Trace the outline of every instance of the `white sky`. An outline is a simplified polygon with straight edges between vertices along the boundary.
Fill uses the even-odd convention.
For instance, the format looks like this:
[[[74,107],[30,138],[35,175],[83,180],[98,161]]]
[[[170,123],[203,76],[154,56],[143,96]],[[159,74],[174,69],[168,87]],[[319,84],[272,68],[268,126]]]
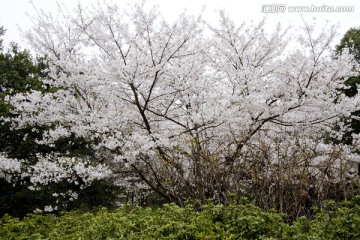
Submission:
[[[178,0],[174,1],[168,0],[147,0],[147,5],[158,5],[165,19],[172,20],[181,12],[186,8],[189,13],[196,14],[200,13],[205,4],[206,8],[204,15],[207,21],[214,23],[218,20],[216,10],[223,9],[227,12],[235,22],[240,23],[245,20],[253,20],[257,21],[267,16],[267,23],[269,27],[273,27],[277,22],[281,22],[285,26],[291,25],[296,27],[302,24],[302,19],[300,13],[289,12],[286,8],[284,13],[266,13],[262,12],[262,7],[266,4],[285,4],[287,8],[289,6],[320,6],[324,5],[336,7],[339,6],[354,6],[354,12],[336,12],[330,13],[322,12],[302,13],[305,20],[310,22],[314,17],[318,25],[323,26],[326,20],[333,24],[339,24],[339,35],[336,44],[347,30],[352,27],[360,27],[360,0],[345,0],[341,1],[337,0],[296,0],[290,1],[280,0],[250,0],[250,2],[238,0]],[[19,43],[21,47],[26,47],[25,41],[22,39],[20,29],[27,30],[31,28],[31,22],[28,16],[33,15],[35,11],[28,0],[2,0],[0,4],[0,25],[4,26],[7,30],[4,40],[6,46],[12,41]],[[39,8],[49,11],[55,11],[57,7],[57,2],[65,6],[70,10],[75,8],[78,4],[78,0],[33,0],[34,4]],[[91,5],[99,0],[81,0],[81,5]],[[112,0],[125,7],[132,0]]]

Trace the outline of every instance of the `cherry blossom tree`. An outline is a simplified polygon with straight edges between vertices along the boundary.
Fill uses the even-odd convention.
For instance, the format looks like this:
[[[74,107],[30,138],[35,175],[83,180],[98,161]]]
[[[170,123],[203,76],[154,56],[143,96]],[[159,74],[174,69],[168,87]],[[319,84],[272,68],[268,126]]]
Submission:
[[[296,175],[317,176],[318,181],[309,182],[304,189],[312,184],[321,184],[331,169],[335,170],[352,156],[351,150],[342,146],[328,146],[322,143],[325,132],[340,139],[343,129],[332,133],[333,125],[359,107],[359,97],[347,98],[338,90],[344,87],[343,80],[352,74],[351,63],[354,59],[345,51],[336,57],[330,45],[336,33],[334,28],[325,28],[318,34],[313,25],[305,23],[299,36],[291,35],[279,25],[271,34],[266,31],[265,21],[256,24],[244,22],[239,27],[221,11],[219,26],[210,26],[201,18],[182,14],[172,23],[165,21],[155,7],[150,9],[142,5],[134,5],[129,9],[123,10],[115,5],[98,5],[90,9],[79,8],[71,13],[60,10],[57,16],[39,11],[34,27],[26,36],[38,53],[48,56],[53,73],[47,83],[60,89],[53,93],[43,93],[35,91],[29,94],[19,94],[9,100],[14,106],[19,117],[12,122],[14,129],[29,125],[52,123],[53,127],[38,140],[39,144],[50,145],[60,138],[71,134],[88,140],[90,146],[97,154],[99,162],[89,167],[79,159],[73,162],[55,154],[56,166],[72,165],[71,170],[86,175],[86,179],[101,178],[111,173],[119,185],[129,189],[150,189],[170,201],[174,201],[182,205],[186,199],[213,199],[226,203],[228,193],[251,195],[257,184],[268,179],[278,179],[264,184],[270,193],[272,187],[281,185],[280,177],[289,180]],[[57,177],[67,177],[59,174],[52,178],[49,169],[54,163],[45,160],[35,166],[37,170],[48,173],[35,179],[34,183],[41,184]],[[10,164],[18,167],[12,169],[15,173],[20,167],[19,162],[1,155],[7,165],[0,167],[4,172]]]

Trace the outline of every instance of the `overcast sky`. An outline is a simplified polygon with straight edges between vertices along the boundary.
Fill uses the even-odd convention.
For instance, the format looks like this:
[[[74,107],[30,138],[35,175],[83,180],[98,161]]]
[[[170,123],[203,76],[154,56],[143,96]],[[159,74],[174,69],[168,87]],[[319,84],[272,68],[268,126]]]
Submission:
[[[360,27],[360,0],[345,0],[341,1],[335,0],[296,0],[290,1],[280,0],[251,0],[248,2],[237,0],[178,0],[174,1],[168,0],[147,0],[147,5],[158,5],[165,19],[172,20],[181,12],[185,9],[190,13],[195,14],[199,13],[206,4],[206,9],[204,15],[207,21],[215,23],[217,19],[216,11],[223,8],[231,17],[236,22],[241,23],[242,21],[251,19],[257,21],[267,16],[267,21],[269,28],[274,26],[278,21],[285,25],[299,26],[302,22],[301,14],[306,21],[311,21],[314,17],[318,25],[322,26],[327,20],[333,24],[339,24],[339,31],[338,41],[347,30],[352,27]],[[2,0],[0,7],[0,25],[4,26],[7,30],[4,40],[6,45],[12,41],[19,43],[21,47],[26,47],[25,43],[21,36],[20,29],[26,30],[31,28],[31,22],[28,16],[33,15],[35,11],[28,0]],[[331,7],[346,6],[353,7],[354,12],[307,12],[297,13],[288,11],[290,6],[327,6]],[[70,10],[74,9],[78,4],[79,0],[33,0],[34,5],[39,8],[49,11],[55,11],[57,8],[57,2]],[[265,13],[272,10],[269,4],[276,4],[287,5],[283,13]],[[99,0],[81,0],[81,5],[91,5]],[[112,0],[125,7],[131,0]]]

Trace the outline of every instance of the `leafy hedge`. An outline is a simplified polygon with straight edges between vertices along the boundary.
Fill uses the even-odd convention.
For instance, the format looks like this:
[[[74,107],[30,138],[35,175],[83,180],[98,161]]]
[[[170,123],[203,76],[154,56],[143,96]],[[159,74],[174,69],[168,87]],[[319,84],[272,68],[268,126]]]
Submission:
[[[49,215],[29,214],[22,220],[5,215],[0,221],[0,239],[7,239],[360,239],[360,196],[350,201],[339,204],[332,202],[328,203],[325,210],[319,210],[313,219],[299,218],[292,224],[287,224],[285,216],[275,212],[265,212],[251,204],[237,205],[217,205],[210,203],[201,207],[190,204],[183,208],[172,204],[167,204],[155,209],[128,205],[120,208],[116,211],[109,211],[105,209],[101,209],[95,212],[67,212],[60,215]]]

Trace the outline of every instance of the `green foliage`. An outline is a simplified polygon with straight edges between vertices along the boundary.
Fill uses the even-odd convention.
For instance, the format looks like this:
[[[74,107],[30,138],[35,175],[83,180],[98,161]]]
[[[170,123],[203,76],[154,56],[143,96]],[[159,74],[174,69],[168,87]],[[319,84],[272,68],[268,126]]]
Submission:
[[[173,204],[166,204],[159,208],[154,209],[128,205],[120,208],[116,211],[110,212],[104,209],[91,213],[68,212],[56,217],[53,215],[47,215],[43,216],[35,214],[30,214],[21,221],[7,215],[2,218],[0,222],[0,235],[8,239],[20,239],[25,236],[30,239],[147,239],[253,239],[282,238],[282,232],[285,231],[287,226],[283,223],[283,216],[277,213],[266,213],[255,207],[250,205],[232,205],[228,206],[220,205],[215,205],[210,203],[204,206],[198,211],[195,210],[196,206],[189,204],[183,208]]]
[[[210,203],[199,208],[195,205],[189,203],[184,207],[180,207],[174,204],[166,204],[158,208],[143,207],[128,205],[122,207],[115,211],[109,211],[105,209],[100,209],[94,212],[66,212],[57,216],[49,215],[29,214],[23,220],[5,215],[0,221],[0,236],[4,239],[360,239],[360,197],[356,197],[351,201],[346,201],[341,203],[329,202],[324,209],[318,210],[313,220],[302,217],[291,224],[286,223],[284,215],[274,212],[265,212],[256,207],[249,204],[241,205],[217,205]]]
[[[345,201],[341,203],[336,203],[333,201],[328,202],[325,209],[318,211],[313,220],[311,220],[301,217],[292,225],[288,234],[290,239],[337,239],[341,240],[348,239],[360,239],[360,228],[358,227],[360,223],[360,197],[358,196],[351,201]]]
[[[360,28],[352,28],[348,30],[343,37],[339,45],[336,46],[336,49],[338,53],[342,51],[343,51],[344,48],[349,48],[350,54],[351,52],[354,56],[357,62],[360,63]]]
[[[44,91],[43,85],[40,79],[47,75],[47,65],[44,58],[38,58],[35,62],[27,50],[21,51],[17,45],[13,43],[9,52],[0,54],[0,75],[1,99],[5,95],[13,95],[19,93],[23,93],[28,92],[32,90]]]
[[[9,183],[4,179],[0,179],[0,193],[1,191],[0,200],[0,216],[5,215],[3,214],[8,213],[14,216],[24,216],[28,213],[32,211],[40,206],[45,202],[51,200],[52,196],[48,192],[40,191],[31,191],[26,184],[15,184]]]

